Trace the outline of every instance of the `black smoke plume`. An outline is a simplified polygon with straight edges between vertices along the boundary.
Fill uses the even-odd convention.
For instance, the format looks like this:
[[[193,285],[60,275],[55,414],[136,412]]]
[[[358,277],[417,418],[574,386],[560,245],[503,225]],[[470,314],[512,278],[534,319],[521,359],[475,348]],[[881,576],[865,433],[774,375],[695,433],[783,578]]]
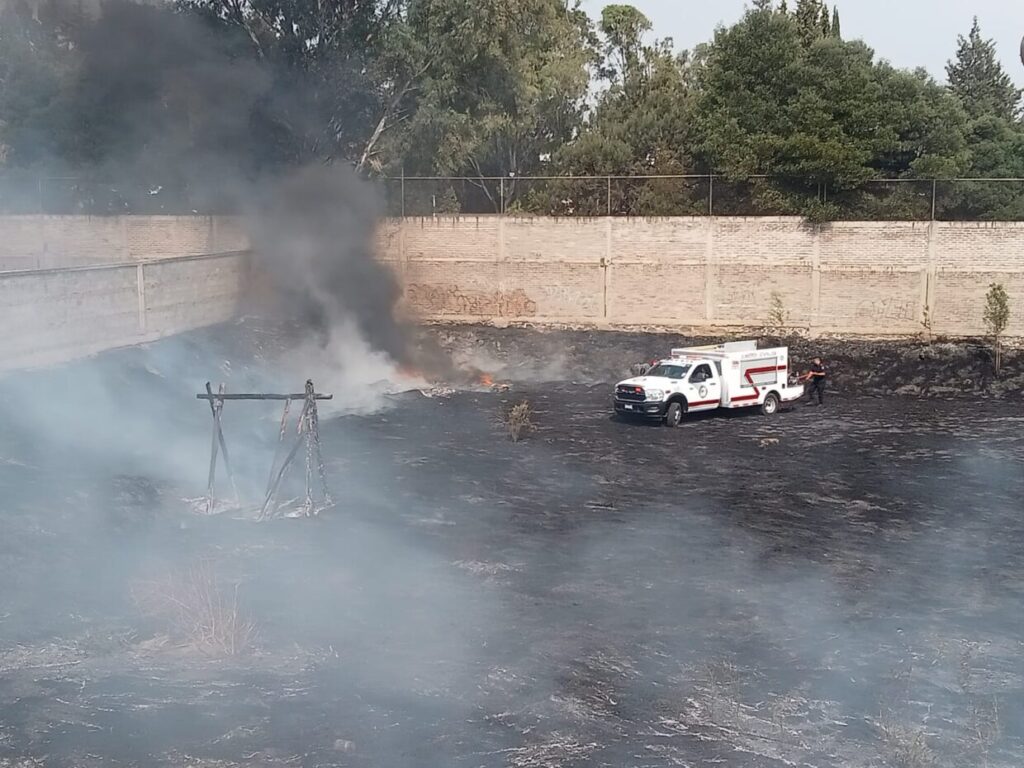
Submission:
[[[286,319],[297,321],[315,333],[321,347],[327,347],[334,329],[352,324],[371,348],[384,353],[399,365],[411,364],[411,326],[396,319],[396,309],[402,293],[393,273],[374,257],[374,235],[384,206],[373,188],[345,167],[320,165],[304,167],[277,180],[259,200],[250,226],[258,273],[271,278],[276,311]]]

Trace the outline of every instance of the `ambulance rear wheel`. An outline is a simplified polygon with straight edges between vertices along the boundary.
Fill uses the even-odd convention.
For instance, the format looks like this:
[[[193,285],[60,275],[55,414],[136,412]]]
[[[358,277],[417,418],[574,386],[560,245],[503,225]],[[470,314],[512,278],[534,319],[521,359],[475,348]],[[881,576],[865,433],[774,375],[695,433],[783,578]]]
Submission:
[[[669,427],[678,427],[682,420],[683,412],[682,405],[678,402],[674,402],[669,404],[667,409],[664,424]]]
[[[771,416],[777,413],[780,407],[780,401],[778,396],[774,393],[769,393],[762,404],[761,408],[763,415]]]

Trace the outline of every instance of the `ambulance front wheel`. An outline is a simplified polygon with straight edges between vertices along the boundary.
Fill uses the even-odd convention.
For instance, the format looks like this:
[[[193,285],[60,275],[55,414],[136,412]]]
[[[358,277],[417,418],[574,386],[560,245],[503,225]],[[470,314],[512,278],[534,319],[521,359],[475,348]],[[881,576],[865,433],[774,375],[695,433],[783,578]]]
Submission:
[[[667,427],[678,427],[682,420],[683,410],[682,405],[678,402],[673,402],[668,405],[664,422]]]
[[[778,395],[774,393],[769,393],[762,404],[761,409],[763,414],[769,416],[773,415],[778,412],[781,404]]]

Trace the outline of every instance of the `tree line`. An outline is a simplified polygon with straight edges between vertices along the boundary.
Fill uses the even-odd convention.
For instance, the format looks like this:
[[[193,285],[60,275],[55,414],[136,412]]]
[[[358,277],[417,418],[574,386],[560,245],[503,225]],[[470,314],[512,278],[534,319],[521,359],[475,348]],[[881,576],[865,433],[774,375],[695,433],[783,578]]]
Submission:
[[[95,8],[79,0],[11,0],[0,11],[0,171],[135,180],[142,195],[188,189],[189,204],[202,205],[288,168],[313,162],[345,162],[369,177],[454,176],[463,182],[405,186],[406,199],[429,193],[432,210],[483,208],[557,214],[674,214],[706,211],[709,181],[659,178],[607,187],[569,178],[535,184],[529,176],[714,176],[715,212],[801,214],[813,219],[914,217],[931,200],[930,184],[867,185],[869,179],[1024,178],[1024,130],[1020,95],[976,22],[952,47],[945,82],[879,61],[865,41],[844,38],[839,7],[816,0],[756,0],[737,23],[717,29],[710,41],[684,53],[654,34],[650,20],[631,5],[608,5],[594,22],[571,0],[179,0],[173,3],[108,0]],[[943,187],[943,215],[952,218],[1024,219],[1024,184],[968,183]]]

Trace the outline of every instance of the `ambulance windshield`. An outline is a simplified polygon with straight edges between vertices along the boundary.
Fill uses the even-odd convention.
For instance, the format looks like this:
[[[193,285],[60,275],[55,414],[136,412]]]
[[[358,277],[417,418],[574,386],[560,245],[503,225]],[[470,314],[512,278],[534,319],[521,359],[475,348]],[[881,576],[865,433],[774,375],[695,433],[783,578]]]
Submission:
[[[691,367],[688,365],[683,365],[664,363],[660,363],[652,368],[646,375],[654,377],[662,377],[672,379],[683,379]]]

